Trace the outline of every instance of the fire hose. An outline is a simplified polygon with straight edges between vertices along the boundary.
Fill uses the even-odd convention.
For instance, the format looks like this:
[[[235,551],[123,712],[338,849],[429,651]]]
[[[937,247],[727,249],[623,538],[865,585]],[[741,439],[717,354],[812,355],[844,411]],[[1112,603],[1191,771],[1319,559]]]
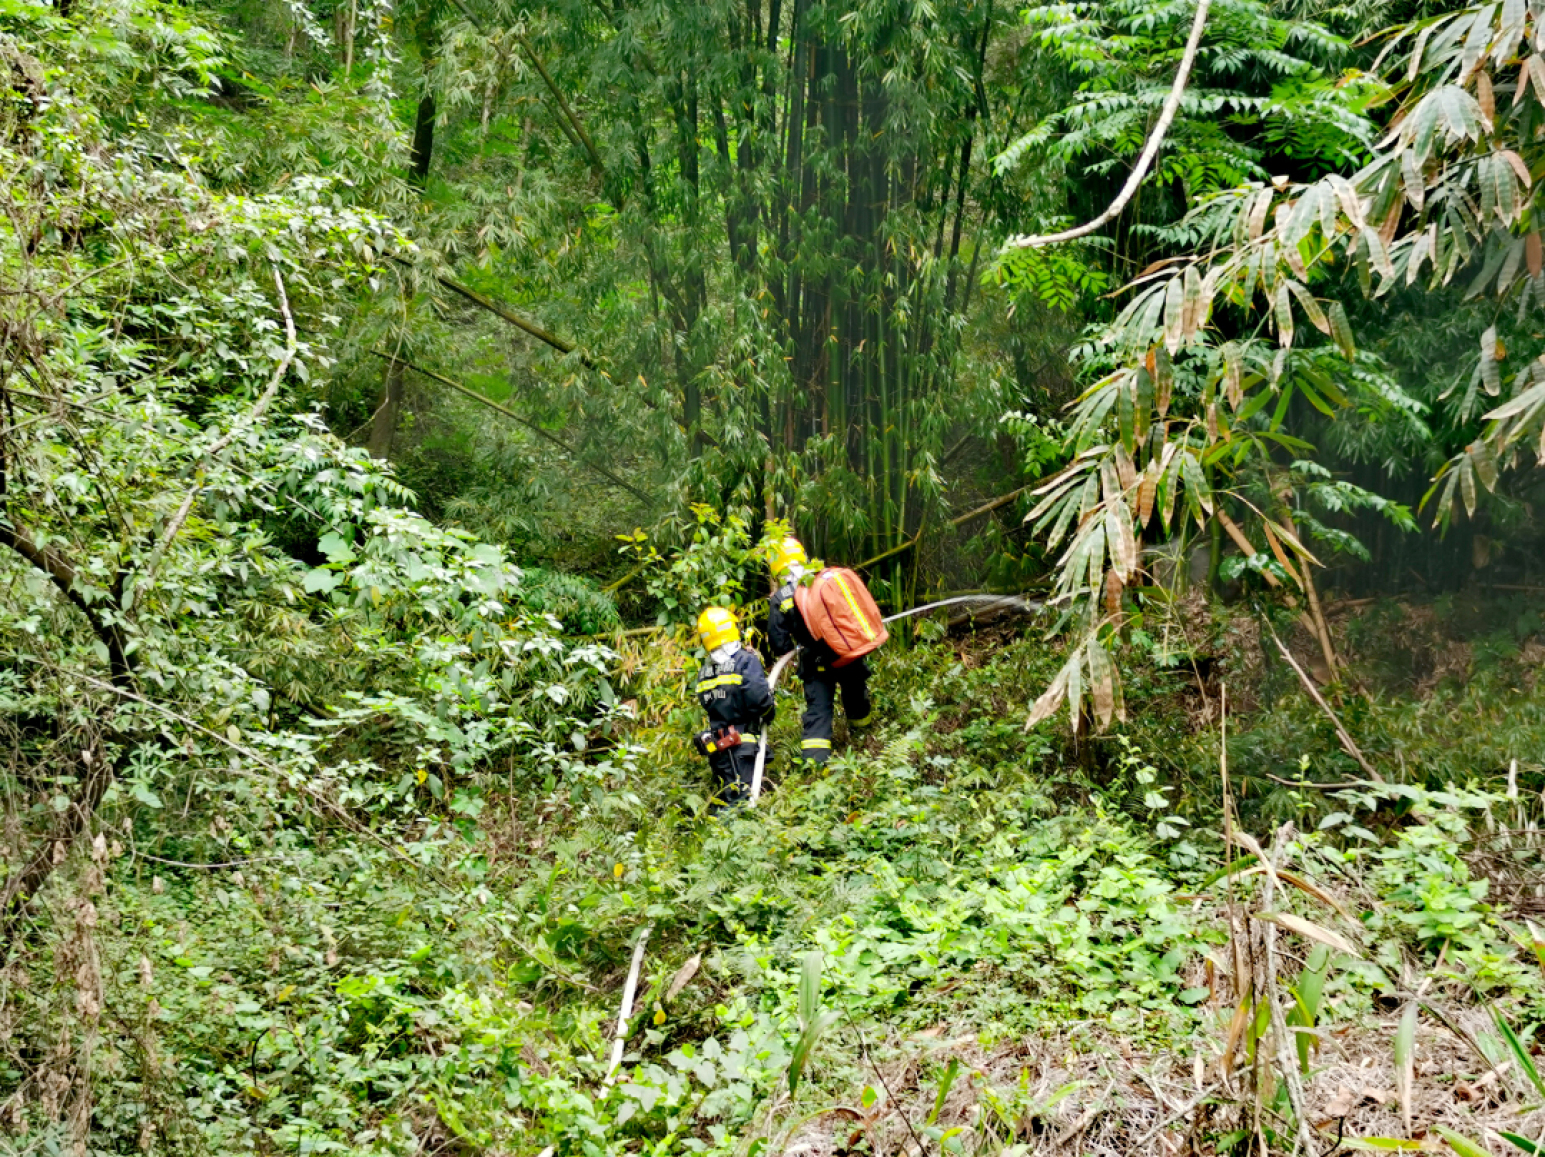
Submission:
[[[1019,596],[965,595],[943,599],[884,617],[881,622],[890,623],[943,607],[967,603],[987,605],[991,608],[1012,608],[1038,611],[1043,606],[1040,602]],[[749,799],[750,804],[754,806],[759,799],[766,759],[767,735],[764,726],[759,741]],[[796,647],[778,659],[768,677],[769,690],[775,692],[778,679],[800,649]]]

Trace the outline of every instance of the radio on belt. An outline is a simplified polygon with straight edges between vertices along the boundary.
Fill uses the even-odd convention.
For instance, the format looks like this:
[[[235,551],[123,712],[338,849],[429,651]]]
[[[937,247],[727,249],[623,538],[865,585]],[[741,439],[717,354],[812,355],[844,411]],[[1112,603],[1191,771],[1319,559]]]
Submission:
[[[736,726],[730,725],[724,727],[705,730],[693,736],[693,742],[699,752],[705,756],[739,746],[743,740]]]

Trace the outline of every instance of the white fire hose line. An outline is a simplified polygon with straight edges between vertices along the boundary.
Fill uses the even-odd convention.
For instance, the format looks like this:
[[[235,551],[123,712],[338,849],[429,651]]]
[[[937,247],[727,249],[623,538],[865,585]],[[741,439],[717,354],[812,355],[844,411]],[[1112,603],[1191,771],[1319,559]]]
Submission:
[[[948,598],[896,613],[882,619],[882,623],[890,623],[943,607],[967,603],[984,604],[993,607],[1012,607],[1029,610],[1041,610],[1042,602],[1017,596],[966,595]],[[765,725],[760,735],[749,799],[750,805],[755,806],[760,796],[765,765],[768,737]],[[768,678],[769,689],[775,692],[778,679],[798,652],[798,646],[778,659]]]

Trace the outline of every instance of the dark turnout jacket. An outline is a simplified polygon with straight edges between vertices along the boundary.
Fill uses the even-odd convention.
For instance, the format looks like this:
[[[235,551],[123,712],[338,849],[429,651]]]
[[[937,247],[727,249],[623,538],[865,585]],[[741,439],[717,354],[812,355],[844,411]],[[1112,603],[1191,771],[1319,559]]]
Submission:
[[[714,812],[749,799],[761,729],[771,724],[775,713],[774,698],[759,657],[743,646],[728,661],[716,664],[711,661],[701,669],[696,686],[697,696],[708,717],[709,728],[715,732],[733,725],[740,733],[741,741],[738,746],[712,752],[708,758],[715,782]]]
[[[736,726],[744,736],[750,734],[753,742],[764,722],[771,722],[774,712],[774,699],[761,662],[754,652],[742,646],[726,663],[716,665],[711,662],[701,669],[696,687],[696,693],[708,717],[710,727]]]

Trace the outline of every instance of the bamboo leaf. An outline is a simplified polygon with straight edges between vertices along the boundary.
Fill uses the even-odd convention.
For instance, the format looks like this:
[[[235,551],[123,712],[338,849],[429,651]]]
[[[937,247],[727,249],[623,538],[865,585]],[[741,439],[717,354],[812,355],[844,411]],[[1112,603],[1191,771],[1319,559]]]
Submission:
[[[1365,226],[1362,230],[1360,236],[1367,249],[1370,263],[1375,270],[1387,279],[1394,279],[1395,271],[1384,241],[1377,231]]]
[[[1081,504],[1078,497],[1070,494],[1063,500],[1063,504],[1050,533],[1047,537],[1047,550],[1053,549],[1060,543],[1072,524],[1073,518],[1078,511]]]
[[[1127,583],[1137,570],[1138,553],[1127,506],[1124,501],[1111,504],[1108,509],[1106,521],[1106,538],[1110,551],[1112,567],[1123,583]]]
[[[1081,664],[1082,649],[1075,651],[1068,664],[1067,697],[1071,728],[1075,735],[1079,734],[1084,687]]]
[[[1141,477],[1138,492],[1136,513],[1140,525],[1146,528],[1151,521],[1159,480],[1162,472],[1159,468],[1159,459],[1151,458]]]
[[[1202,321],[1202,284],[1194,265],[1186,267],[1183,283],[1182,339],[1188,343],[1196,337]]]
[[[1254,194],[1247,220],[1247,236],[1250,241],[1258,241],[1264,231],[1265,222],[1273,201],[1273,190],[1269,187],[1264,187]]]
[[[1442,1126],[1435,1126],[1436,1131],[1440,1134],[1451,1149],[1461,1157],[1491,1157],[1489,1150],[1483,1146]]]
[[[1237,413],[1243,400],[1242,385],[1242,363],[1240,350],[1236,343],[1230,342],[1225,344],[1222,350],[1223,364],[1223,392],[1230,405]]]
[[[1306,287],[1296,281],[1289,281],[1287,285],[1311,322],[1321,333],[1330,336],[1332,332],[1330,323],[1323,309]]]
[[[1402,186],[1408,201],[1416,212],[1420,212],[1424,209],[1426,192],[1424,176],[1412,149],[1403,149],[1400,154],[1402,178]]]
[[[1114,461],[1117,476],[1123,493],[1130,490],[1136,484],[1138,476],[1134,462],[1125,445],[1118,443],[1112,456]]]
[[[1303,579],[1289,560],[1273,530],[1273,524],[1268,520],[1263,519],[1262,524],[1267,542],[1274,556],[1292,581],[1301,589],[1304,585]]]
[[[1173,376],[1173,364],[1167,349],[1161,346],[1149,351],[1152,360],[1150,371],[1154,379],[1156,394],[1155,406],[1162,420],[1166,415],[1172,398],[1174,381]]]
[[[1200,464],[1190,448],[1181,451],[1180,461],[1188,492],[1192,495],[1198,506],[1209,514],[1213,512],[1213,502],[1212,493]]]
[[[1496,326],[1492,325],[1485,330],[1480,340],[1480,371],[1482,383],[1487,393],[1493,397],[1498,396],[1501,388],[1500,371],[1498,360],[1501,344],[1498,339]]]
[[[1534,1141],[1511,1132],[1502,1131],[1498,1134],[1523,1152],[1538,1157],[1545,1157],[1545,1147]]]
[[[1478,480],[1490,491],[1495,491],[1498,480],[1499,466],[1494,450],[1490,443],[1483,439],[1471,444],[1469,450]]]
[[[801,972],[798,989],[799,1006],[798,1011],[801,1024],[806,1029],[815,1022],[819,1005],[820,989],[820,980],[823,963],[823,956],[820,952],[812,951],[804,954],[801,961]]]
[[[1382,1152],[1430,1151],[1432,1147],[1428,1141],[1395,1138],[1375,1137],[1366,1138],[1343,1138],[1341,1145],[1349,1149]]]
[[[1294,320],[1291,305],[1291,297],[1287,282],[1285,279],[1278,287],[1274,297],[1274,317],[1280,346],[1285,349],[1292,347],[1294,336]]]
[[[1180,349],[1184,333],[1185,308],[1183,279],[1177,276],[1171,278],[1166,288],[1164,311],[1164,345],[1172,355]]]
[[[1349,361],[1356,358],[1356,349],[1354,337],[1343,305],[1338,301],[1331,304],[1329,315],[1332,337],[1343,354]]]
[[[1520,1071],[1530,1082],[1538,1094],[1545,1098],[1545,1082],[1534,1063],[1528,1051],[1506,1020],[1497,1010],[1493,1008],[1492,1013],[1494,1021]]]
[[[1026,723],[1026,731],[1053,714],[1061,704],[1068,685],[1068,668],[1065,664],[1062,669],[1034,704]]]
[[[1114,674],[1108,654],[1096,638],[1091,636],[1085,647],[1089,669],[1091,695],[1098,725],[1103,729],[1109,726],[1115,712]]]

